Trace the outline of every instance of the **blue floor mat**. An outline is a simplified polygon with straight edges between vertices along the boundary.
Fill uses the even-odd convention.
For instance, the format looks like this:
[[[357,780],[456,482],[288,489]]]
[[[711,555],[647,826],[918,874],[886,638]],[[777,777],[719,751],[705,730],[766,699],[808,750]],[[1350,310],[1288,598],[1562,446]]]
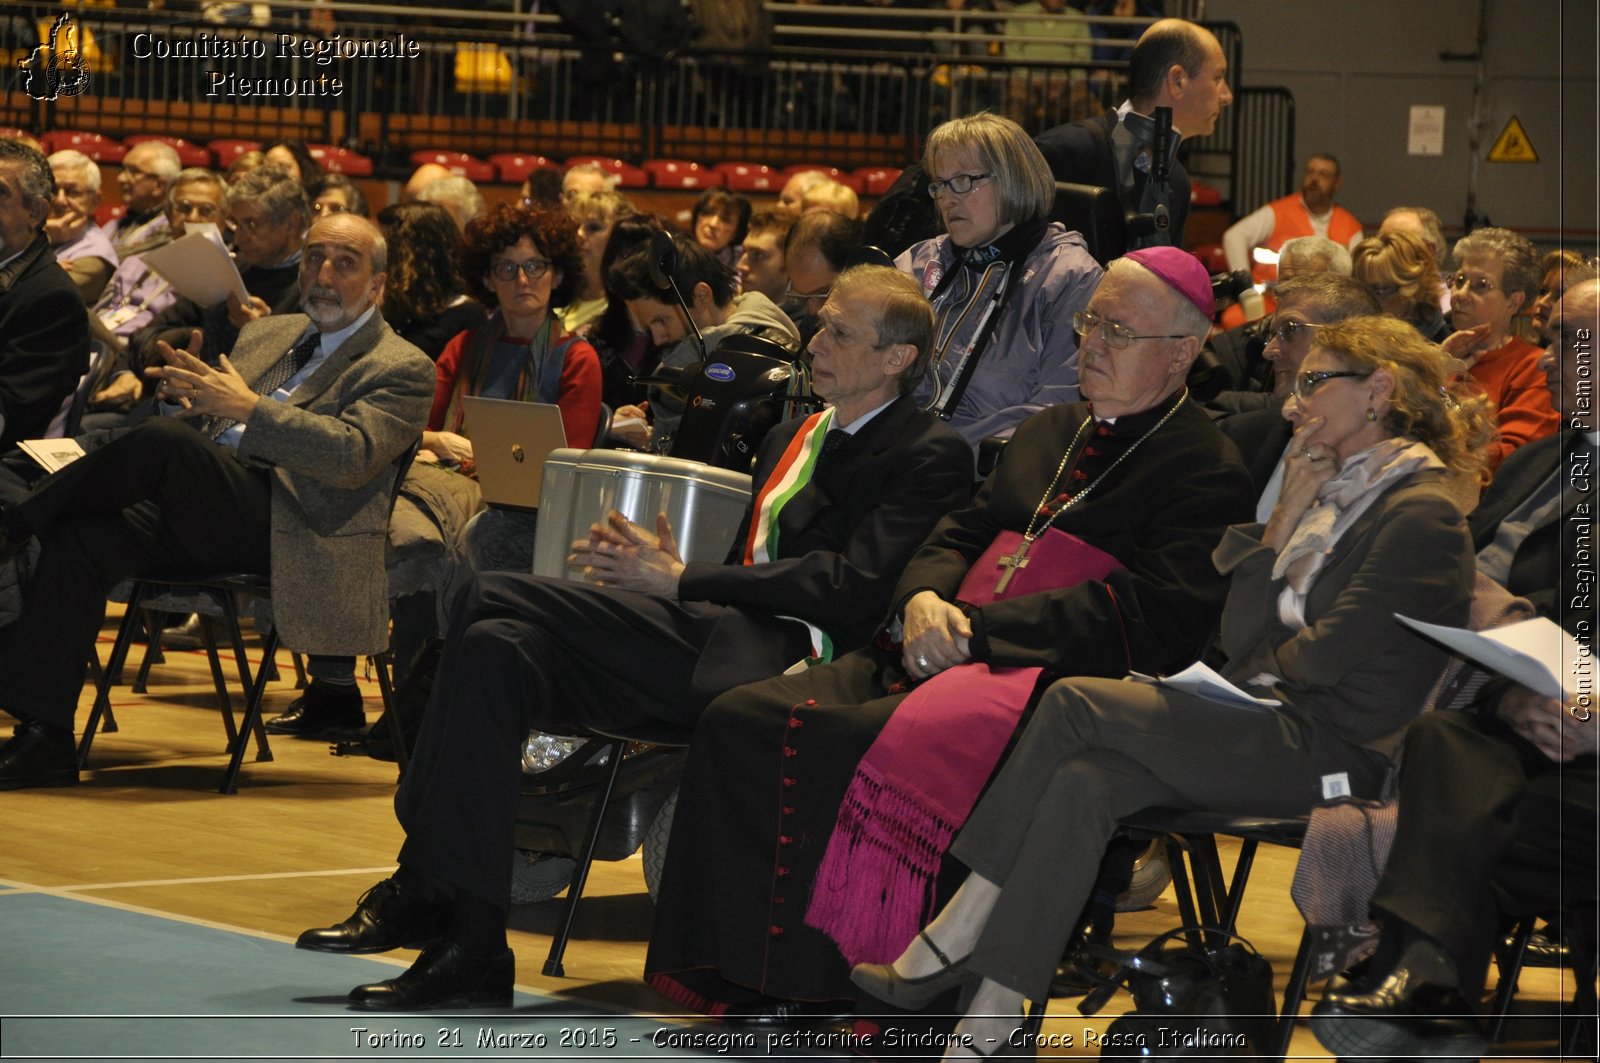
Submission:
[[[361,957],[313,953],[276,941],[68,898],[30,893],[0,894],[0,1058],[7,1059],[446,1059],[636,1059],[765,1056],[759,1035],[751,1042],[708,1039],[731,1037],[721,1025],[696,1029],[576,1006],[571,1001],[518,991],[512,1009],[410,1016],[349,1010],[343,1003],[349,987],[396,976],[403,968]]]

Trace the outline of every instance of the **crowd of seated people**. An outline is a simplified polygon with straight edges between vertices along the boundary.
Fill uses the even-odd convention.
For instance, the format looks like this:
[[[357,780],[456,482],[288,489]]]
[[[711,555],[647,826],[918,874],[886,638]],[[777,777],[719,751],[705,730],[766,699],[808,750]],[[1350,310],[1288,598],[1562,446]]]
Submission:
[[[1447,757],[1460,747],[1514,780],[1471,808],[1497,841],[1464,872],[1477,892],[1448,926],[1415,908],[1451,809],[1413,796],[1420,847],[1391,867],[1373,907],[1392,918],[1375,967],[1326,996],[1315,1029],[1338,1050],[1428,1054],[1418,1016],[1446,1010],[1455,1048],[1476,1044],[1469,1016],[1488,961],[1481,931],[1510,901],[1544,912],[1563,873],[1567,900],[1594,901],[1594,878],[1528,862],[1523,834],[1556,764],[1593,774],[1595,725],[1567,705],[1497,682],[1467,723],[1414,722],[1444,654],[1396,627],[1390,614],[1462,624],[1476,567],[1583,635],[1553,594],[1575,460],[1592,462],[1594,424],[1576,419],[1599,286],[1592,261],[1489,227],[1447,245],[1432,211],[1399,206],[1351,250],[1315,236],[1284,245],[1270,316],[1221,329],[1205,267],[1178,246],[1143,246],[1102,267],[1082,236],[1050,220],[1063,141],[983,113],[932,130],[920,163],[940,230],[885,265],[866,265],[857,194],[820,170],[795,174],[771,202],[711,189],[690,210],[687,232],[637,208],[599,165],[535,172],[510,199],[430,163],[371,221],[362,185],[321,169],[301,142],[274,141],[226,175],[179,167],[171,148],[148,142],[129,150],[118,177],[125,213],[94,227],[100,168],[81,155],[0,144],[0,446],[45,433],[78,387],[106,457],[68,479],[0,460],[0,553],[35,566],[16,613],[44,625],[69,606],[76,638],[103,578],[214,555],[148,545],[149,527],[117,528],[116,563],[65,573],[88,542],[92,494],[125,468],[123,432],[244,500],[227,522],[152,488],[164,528],[265,526],[308,490],[300,532],[327,539],[310,512],[354,492],[367,525],[404,441],[421,439],[417,480],[447,476],[466,491],[432,504],[460,565],[436,580],[444,656],[396,809],[408,834],[397,874],[364,897],[349,920],[302,935],[301,947],[345,953],[423,947],[407,973],[351,992],[356,1007],[399,1009],[508,1003],[515,970],[505,940],[520,741],[529,729],[668,723],[693,734],[645,971],[649,983],[679,1004],[728,1019],[950,1005],[957,986],[976,987],[958,1031],[980,1057],[1008,1044],[1027,1000],[1041,1000],[1087,904],[1118,818],[1152,805],[1297,816],[1322,799],[1327,775],[1374,796],[1404,747],[1401,800],[1458,779]],[[588,584],[527,576],[536,524],[522,513],[485,509],[473,483],[467,395],[558,405],[569,442],[667,452],[687,409],[663,376],[690,370],[736,334],[765,336],[805,363],[827,408],[772,429],[753,465],[755,492],[727,564],[684,561],[671,527],[603,518],[572,554]],[[311,654],[312,686],[268,729],[299,737],[354,736],[367,723],[353,665],[376,629],[364,613],[355,639],[290,609],[291,646]],[[0,751],[0,789],[75,783],[66,669],[51,684],[0,699],[23,723]],[[210,225],[228,243],[247,293],[206,307],[175,293],[143,256]],[[1245,715],[1124,675],[1175,671],[1211,651],[1234,682],[1279,704]],[[364,380],[360,361],[275,375],[276,356],[309,340],[382,352],[387,380]],[[1216,66],[1209,48],[1156,52],[1193,30],[1164,26],[1133,57],[1185,84]],[[382,610],[383,560],[365,542],[347,605]],[[15,624],[0,627],[0,669],[36,650]],[[227,560],[264,567],[274,548],[254,533]],[[1183,118],[1199,130],[1228,99],[1214,86]],[[203,412],[226,456],[175,423]],[[382,444],[357,456],[351,426]],[[110,354],[91,367],[91,334]]]

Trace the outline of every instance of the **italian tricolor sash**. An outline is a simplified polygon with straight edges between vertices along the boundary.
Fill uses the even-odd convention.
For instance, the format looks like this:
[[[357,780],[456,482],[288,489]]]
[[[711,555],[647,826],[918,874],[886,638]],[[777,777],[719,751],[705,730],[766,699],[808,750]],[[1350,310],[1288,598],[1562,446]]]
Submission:
[[[743,555],[743,564],[758,564],[772,561],[778,556],[779,516],[782,509],[811,479],[827,433],[834,419],[834,410],[830,408],[808,417],[786,448],[773,471],[757,492],[752,520]],[[826,634],[809,622],[793,618],[806,625],[810,632],[814,657],[824,662],[832,659],[832,641]]]

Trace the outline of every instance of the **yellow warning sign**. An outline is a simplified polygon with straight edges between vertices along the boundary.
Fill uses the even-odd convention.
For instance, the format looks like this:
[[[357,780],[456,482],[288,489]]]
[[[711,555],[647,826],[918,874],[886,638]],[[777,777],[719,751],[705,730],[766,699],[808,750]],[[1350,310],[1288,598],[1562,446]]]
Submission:
[[[1491,162],[1514,163],[1537,163],[1539,158],[1518,118],[1514,114],[1499,135],[1488,153],[1487,160]]]

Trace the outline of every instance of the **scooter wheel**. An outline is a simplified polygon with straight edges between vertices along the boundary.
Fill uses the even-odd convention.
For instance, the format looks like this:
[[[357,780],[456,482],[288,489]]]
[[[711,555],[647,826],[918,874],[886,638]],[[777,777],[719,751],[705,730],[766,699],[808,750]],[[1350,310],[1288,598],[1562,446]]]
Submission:
[[[532,904],[548,900],[560,894],[568,885],[576,866],[575,860],[563,856],[518,849],[513,863],[510,898],[512,904]]]

